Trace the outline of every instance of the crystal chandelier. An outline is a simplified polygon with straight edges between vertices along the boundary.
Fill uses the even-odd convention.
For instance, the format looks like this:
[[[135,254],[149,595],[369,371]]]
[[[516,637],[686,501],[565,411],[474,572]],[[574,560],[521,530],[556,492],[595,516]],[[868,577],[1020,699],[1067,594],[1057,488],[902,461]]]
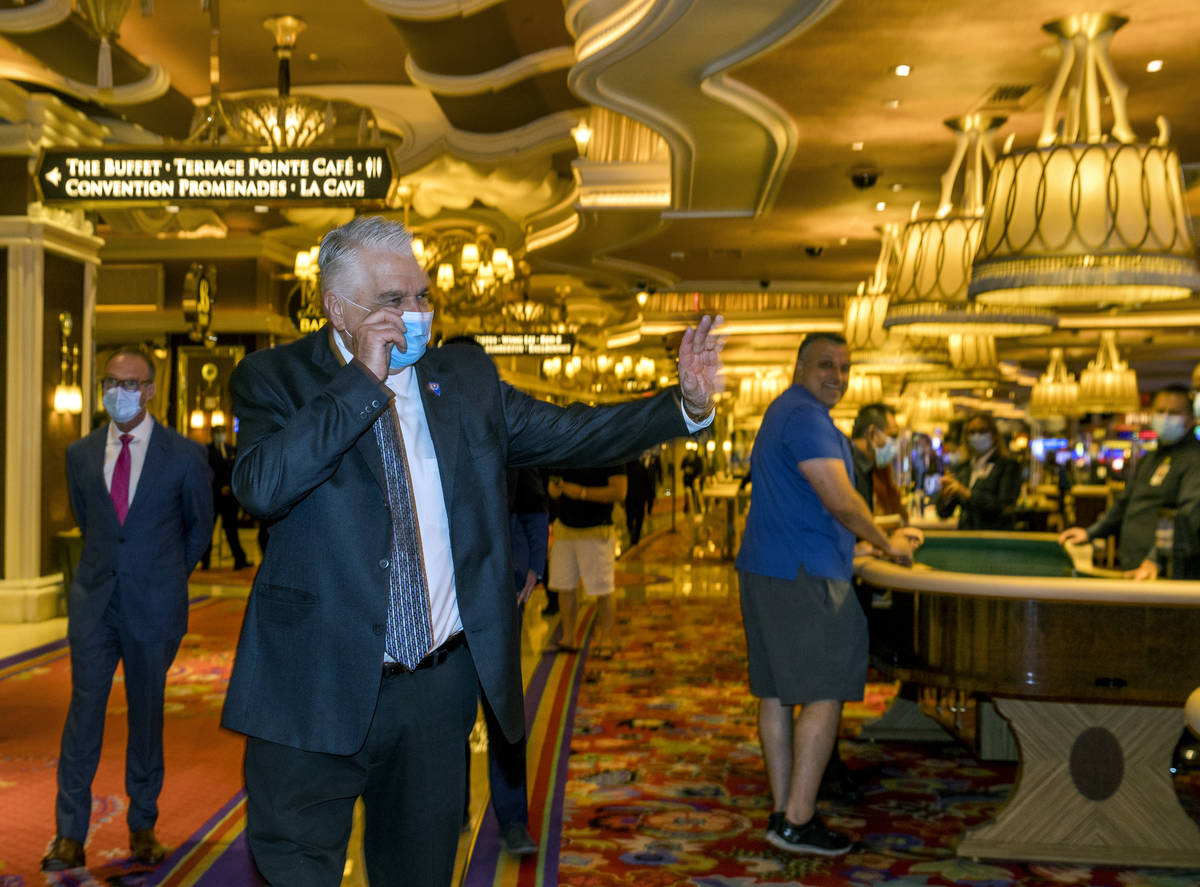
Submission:
[[[1121,358],[1117,347],[1115,330],[1101,331],[1101,339],[1097,355],[1080,375],[1078,408],[1083,412],[1108,413],[1132,412],[1140,408],[1136,373]]]
[[[1051,356],[1045,372],[1033,386],[1029,404],[1029,413],[1034,418],[1045,419],[1077,416],[1083,412],[1079,407],[1080,387],[1074,376],[1066,368],[1063,349],[1055,346],[1051,351]]]
[[[899,260],[884,326],[890,329],[901,329],[911,335],[943,336],[974,332],[996,337],[1033,335],[1053,329],[1057,321],[1049,311],[1033,308],[1014,309],[992,308],[977,304],[967,296],[971,269],[983,227],[983,183],[986,169],[995,161],[990,136],[1007,118],[970,114],[944,121],[956,136],[956,150],[949,167],[943,176],[940,205],[932,218],[918,218],[919,204],[914,207],[913,216],[901,235],[898,251]],[[960,204],[955,206],[952,193],[968,155]]]
[[[430,276],[432,287],[436,292],[438,306],[455,317],[494,315],[504,309],[520,270],[522,277],[527,276],[527,268],[518,268],[507,248],[496,245],[492,233],[481,226],[473,231],[460,228],[437,230],[413,231],[412,245],[414,256]],[[527,312],[533,314],[538,310],[531,304]]]
[[[1016,151],[1007,149],[995,166],[987,200],[982,237],[968,291],[982,303],[994,305],[1051,305],[1128,304],[1181,299],[1200,287],[1189,214],[1184,200],[1179,157],[1169,146],[1169,130],[1164,118],[1158,118],[1158,135],[1151,143],[1137,143],[1126,110],[1127,88],[1116,77],[1108,49],[1113,35],[1128,19],[1109,14],[1078,14],[1047,23],[1043,28],[1058,39],[1062,57],[1056,80],[1047,97],[1038,147]],[[1066,116],[1056,133],[1056,106],[1078,61],[1077,84],[1068,91]],[[1108,138],[1102,131],[1100,86],[1103,82],[1114,121]]]

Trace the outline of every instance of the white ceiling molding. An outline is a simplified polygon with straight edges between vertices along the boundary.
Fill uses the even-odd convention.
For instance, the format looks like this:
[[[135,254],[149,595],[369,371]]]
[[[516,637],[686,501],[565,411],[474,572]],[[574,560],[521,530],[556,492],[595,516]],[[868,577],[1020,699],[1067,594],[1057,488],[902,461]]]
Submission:
[[[151,101],[161,97],[170,89],[171,79],[165,68],[157,63],[150,65],[146,77],[133,83],[115,86],[101,97],[101,90],[94,85],[63,77],[62,81],[67,90],[80,97],[92,100],[106,105],[117,106],[139,104]]]
[[[469,96],[500,91],[527,79],[557,70],[568,69],[575,63],[575,53],[572,47],[556,47],[521,57],[492,70],[468,75],[449,75],[425,71],[419,67],[411,54],[405,58],[405,70],[413,83],[436,94],[446,96]]]
[[[520,222],[527,216],[540,212],[557,200],[562,187],[547,158],[536,158],[517,168],[511,165],[498,169],[483,169],[453,157],[443,156],[436,161],[403,178],[406,183],[414,186],[412,208],[423,218],[432,219],[447,210],[460,211],[472,206],[476,201],[500,210],[510,218]]]
[[[431,21],[459,16],[466,17],[506,1],[504,0],[365,0],[367,6],[398,18],[416,21]]]
[[[772,101],[723,73],[798,35],[828,13],[841,0],[773,0],[740,6],[737,18],[722,14],[729,0],[660,0],[647,9],[643,0],[635,0],[614,13],[604,0],[577,0],[567,8],[567,26],[577,38],[576,50],[581,60],[572,68],[567,81],[574,92],[595,105],[611,108],[640,121],[662,134],[672,149],[673,207],[665,216],[746,217],[762,214],[774,200],[795,150],[797,135],[792,119]],[[607,32],[618,38],[596,37]]]
[[[34,4],[0,11],[0,32],[11,33],[26,33],[44,30],[60,23],[70,16],[73,8],[73,0],[43,0]]]

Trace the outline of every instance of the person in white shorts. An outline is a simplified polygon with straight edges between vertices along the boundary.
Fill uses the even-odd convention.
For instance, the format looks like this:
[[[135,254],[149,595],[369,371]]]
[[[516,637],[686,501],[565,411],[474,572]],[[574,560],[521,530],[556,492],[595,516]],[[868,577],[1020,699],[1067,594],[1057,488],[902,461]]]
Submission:
[[[558,592],[562,616],[562,637],[557,649],[563,652],[576,652],[581,647],[576,632],[577,600],[575,592],[581,581],[585,595],[596,599],[598,624],[593,655],[599,658],[611,658],[613,654],[612,638],[615,621],[614,587],[615,543],[612,515],[613,503],[626,499],[627,477],[622,466],[604,468],[572,469],[550,479],[547,492],[557,503],[557,517],[554,527],[547,588]]]

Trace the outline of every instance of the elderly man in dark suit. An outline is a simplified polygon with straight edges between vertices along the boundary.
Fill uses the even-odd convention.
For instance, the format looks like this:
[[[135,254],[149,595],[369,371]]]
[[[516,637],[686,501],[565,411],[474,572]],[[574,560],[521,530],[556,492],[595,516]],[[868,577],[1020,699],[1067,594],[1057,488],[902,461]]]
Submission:
[[[213,522],[211,476],[203,448],[153,420],[145,408],[155,391],[153,363],[137,349],[120,349],[109,358],[102,381],[104,406],[112,420],[68,447],[66,468],[70,502],[83,537],[83,551],[68,593],[68,634],[72,673],[72,693],[58,761],[57,835],[41,866],[47,872],[84,866],[84,848],[92,806],[91,784],[99,762],[107,702],[118,660],[124,663],[129,732],[126,761],[126,787],[130,800],[127,816],[133,857],[141,863],[158,863],[167,853],[153,835],[164,772],[162,738],[165,679],[187,626],[188,578],[211,537]]]
[[[246,734],[247,833],[255,861],[268,883],[290,887],[340,884],[355,798],[365,801],[365,856],[371,885],[449,885],[462,817],[465,771],[462,746],[475,718],[480,687],[510,741],[523,733],[516,602],[512,593],[505,474],[508,467],[616,462],[663,440],[685,435],[710,423],[719,379],[721,341],[707,317],[685,334],[680,353],[680,386],[632,403],[601,408],[552,406],[501,384],[491,360],[477,348],[455,345],[424,352],[432,315],[427,276],[413,256],[405,227],[376,217],[362,217],[324,236],[319,259],[327,326],[293,344],[247,355],[231,378],[241,446],[234,472],[234,492],[248,512],[272,520],[271,542],[251,593],[224,711],[224,725]]]

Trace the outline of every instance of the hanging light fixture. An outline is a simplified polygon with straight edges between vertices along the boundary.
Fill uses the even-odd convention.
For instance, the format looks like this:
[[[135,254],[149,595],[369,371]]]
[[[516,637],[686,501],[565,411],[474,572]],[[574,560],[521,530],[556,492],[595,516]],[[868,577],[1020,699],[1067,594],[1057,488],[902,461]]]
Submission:
[[[298,36],[308,26],[303,19],[292,15],[271,16],[263,20],[263,25],[273,36],[278,75],[276,95],[257,95],[225,100],[220,95],[220,41],[219,2],[212,0],[207,5],[210,16],[210,102],[196,108],[187,141],[212,145],[227,144],[264,146],[274,151],[306,148],[317,142],[366,144],[378,141],[378,125],[373,111],[348,101],[320,99],[291,93],[290,64]],[[343,121],[348,124],[345,130],[336,127]]]
[[[1045,372],[1032,387],[1028,413],[1034,418],[1045,419],[1061,417],[1065,418],[1080,415],[1083,411],[1079,409],[1080,387],[1073,374],[1068,371],[1064,361],[1064,352],[1062,348],[1056,347],[1051,350],[1050,360]]]
[[[911,335],[940,336],[967,333],[1007,336],[1035,335],[1052,329],[1057,321],[1049,311],[1035,308],[1008,309],[980,306],[968,297],[968,282],[983,226],[983,187],[986,170],[994,163],[991,135],[1007,118],[972,113],[944,121],[955,135],[957,149],[943,177],[939,207],[931,218],[918,218],[919,204],[913,206],[913,215],[900,236],[897,268],[884,326],[889,329],[901,329]],[[963,185],[960,202],[956,207],[952,193],[962,171]]]
[[[898,230],[895,224],[890,223],[881,227],[881,249],[872,277],[858,288],[858,292],[846,300],[844,316],[844,329],[852,365],[867,373],[894,374],[945,367],[948,361],[944,341],[929,337],[911,337],[900,331],[888,331],[884,326],[888,305],[888,271],[894,260]]]
[[[1108,413],[1132,412],[1141,408],[1136,374],[1120,356],[1116,340],[1116,331],[1106,330],[1101,332],[1101,339],[1097,355],[1080,375],[1078,408],[1083,412]]]
[[[441,226],[413,227],[409,219],[416,188],[405,181],[396,189],[403,211],[403,223],[413,236],[411,244],[414,257],[430,277],[431,287],[436,293],[439,308],[454,318],[491,316],[502,312],[518,322],[524,322],[522,315],[528,314],[532,322],[538,322],[547,311],[528,297],[529,266],[512,255],[507,247],[498,245],[492,229],[481,225],[472,229],[456,224]]]
[[[990,388],[998,384],[1001,377],[994,336],[965,333],[955,333],[947,336],[946,343],[949,360],[949,367],[914,373],[906,376],[906,382],[915,389],[932,388],[948,390]]]
[[[1184,200],[1178,155],[1170,148],[1167,122],[1158,117],[1158,136],[1151,143],[1138,143],[1129,123],[1126,107],[1127,88],[1116,77],[1108,50],[1113,34],[1128,21],[1122,16],[1089,13],[1073,15],[1042,26],[1058,39],[1062,58],[1055,83],[1048,94],[1037,147],[1011,152],[1011,142],[993,170],[980,242],[968,291],[982,303],[994,305],[1056,305],[1129,304],[1182,299],[1200,287],[1189,214]],[[1107,139],[1101,128],[1101,82],[1106,89],[1114,123]],[[1056,126],[1056,108],[1075,65],[1077,84],[1069,89],[1065,119]]]
[[[946,391],[930,388],[922,388],[914,391],[908,398],[907,421],[910,428],[925,429],[944,425],[952,419],[954,414],[953,405]]]

